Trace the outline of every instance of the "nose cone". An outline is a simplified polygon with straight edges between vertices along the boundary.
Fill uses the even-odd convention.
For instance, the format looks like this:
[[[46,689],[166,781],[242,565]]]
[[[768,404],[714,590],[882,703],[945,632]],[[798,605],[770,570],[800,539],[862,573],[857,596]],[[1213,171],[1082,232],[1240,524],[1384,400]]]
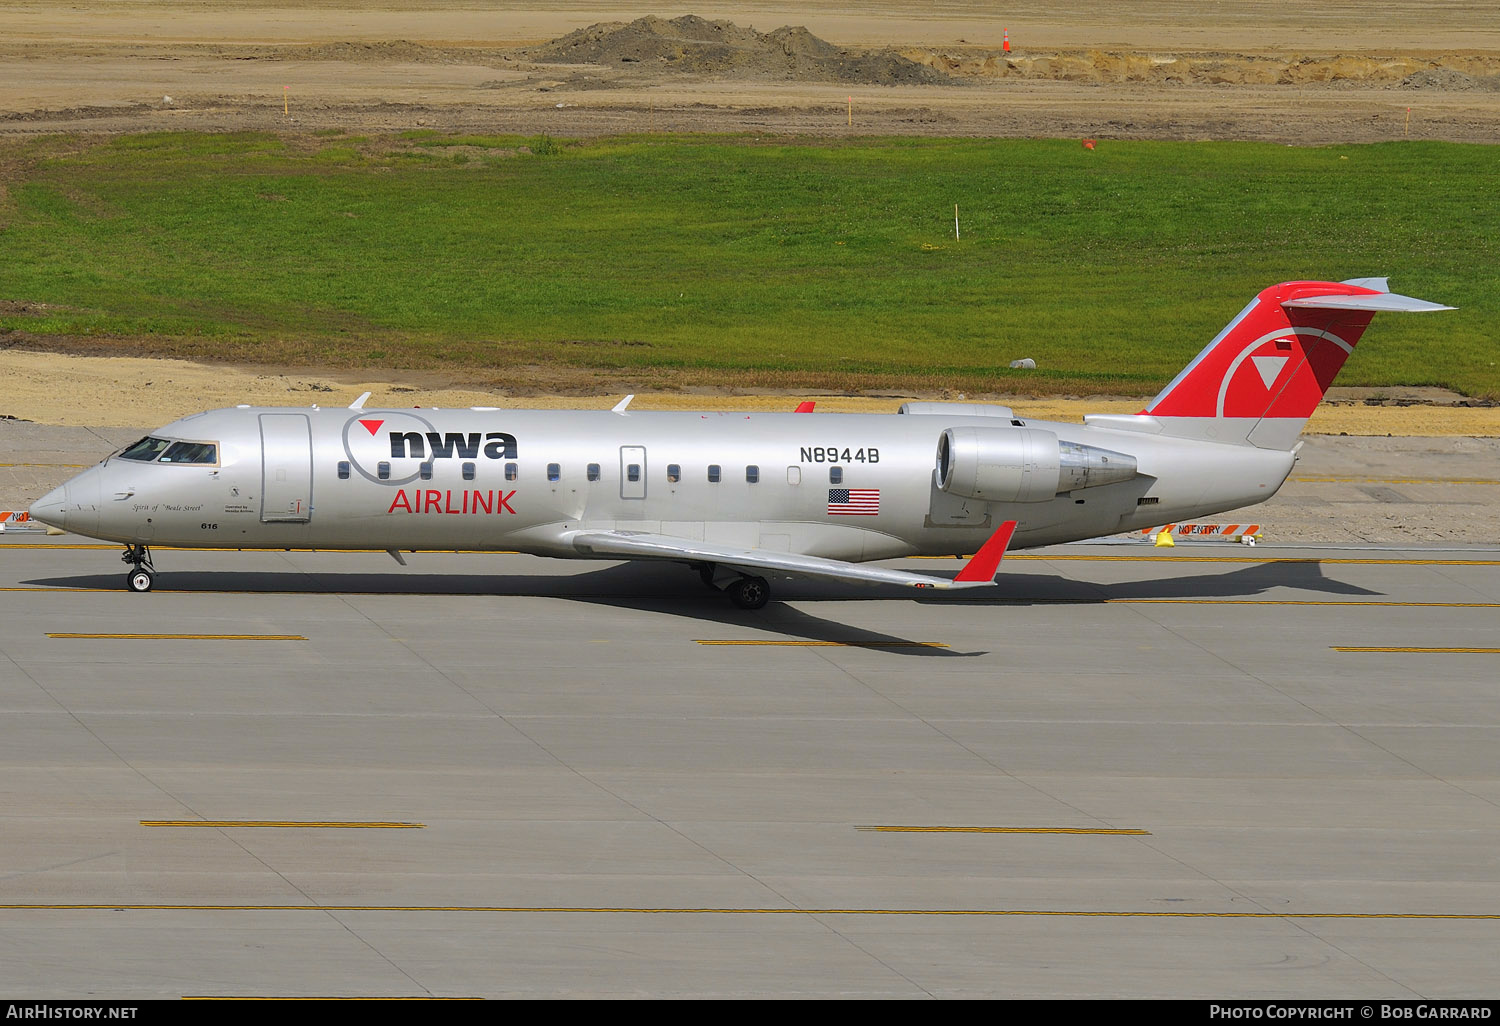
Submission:
[[[67,488],[65,484],[54,489],[32,505],[29,512],[32,519],[56,528],[65,528],[67,519]]]

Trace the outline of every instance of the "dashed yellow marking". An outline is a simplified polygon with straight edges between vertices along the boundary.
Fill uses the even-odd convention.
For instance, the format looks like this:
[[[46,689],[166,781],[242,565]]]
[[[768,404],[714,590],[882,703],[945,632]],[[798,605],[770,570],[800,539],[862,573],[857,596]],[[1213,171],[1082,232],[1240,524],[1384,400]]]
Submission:
[[[865,825],[855,827],[858,831],[913,833],[969,833],[1101,835],[1150,836],[1150,831],[1136,828],[1078,828],[1054,827],[945,826]]]
[[[197,827],[220,828],[285,828],[292,829],[307,828],[330,829],[424,829],[426,824],[411,822],[381,821],[246,821],[221,820],[141,820],[140,825],[147,827]]]
[[[307,641],[306,636],[298,635],[264,634],[260,635],[240,634],[190,634],[186,633],[166,634],[124,633],[72,633],[50,632],[45,636],[55,639],[133,640],[241,640],[264,641]]]
[[[948,648],[947,643],[907,641],[872,641],[868,642],[804,640],[737,640],[695,639],[696,644],[708,646],[764,646],[787,647],[842,647],[865,648]]]
[[[1500,654],[1500,647],[1412,647],[1390,646],[1331,646],[1335,651],[1347,653],[1378,653],[1459,654]]]
[[[831,915],[875,916],[966,916],[1122,918],[1241,919],[1456,920],[1500,920],[1500,913],[1454,913],[1207,911],[1000,909],[960,908],[800,908],[569,906],[486,906],[311,905],[191,904],[148,904],[106,903],[86,904],[32,903],[24,904],[0,904],[0,911],[94,911],[311,912],[315,913],[372,912],[534,914],[724,915],[810,916]]]
[[[1367,477],[1345,477],[1310,475],[1291,477],[1290,481],[1302,483],[1359,483],[1382,484],[1471,484],[1494,485],[1500,484],[1500,479],[1472,478],[1389,478]]]

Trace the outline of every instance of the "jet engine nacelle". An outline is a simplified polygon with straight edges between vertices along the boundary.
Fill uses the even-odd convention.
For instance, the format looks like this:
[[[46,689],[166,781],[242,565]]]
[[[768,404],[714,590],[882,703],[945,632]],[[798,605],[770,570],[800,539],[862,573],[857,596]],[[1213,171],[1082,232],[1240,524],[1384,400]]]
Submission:
[[[1028,428],[953,427],[940,436],[937,453],[937,478],[939,488],[945,492],[991,502],[1040,502],[1052,500],[1057,494],[1129,480],[1137,474],[1136,462],[1133,456],[1092,446],[1062,441],[1052,432]]]

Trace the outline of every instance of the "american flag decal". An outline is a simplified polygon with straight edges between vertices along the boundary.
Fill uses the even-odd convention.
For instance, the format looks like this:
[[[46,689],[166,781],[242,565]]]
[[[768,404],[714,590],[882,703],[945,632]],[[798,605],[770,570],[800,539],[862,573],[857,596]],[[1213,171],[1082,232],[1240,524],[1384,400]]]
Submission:
[[[875,515],[879,514],[880,490],[875,488],[862,489],[829,489],[827,515]]]

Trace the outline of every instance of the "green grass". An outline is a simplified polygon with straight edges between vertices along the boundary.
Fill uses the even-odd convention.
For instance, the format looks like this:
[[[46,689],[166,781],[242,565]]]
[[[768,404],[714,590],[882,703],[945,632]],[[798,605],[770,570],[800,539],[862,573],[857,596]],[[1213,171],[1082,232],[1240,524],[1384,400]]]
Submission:
[[[171,134],[0,142],[0,329],[46,344],[277,363],[467,368],[500,382],[540,367],[663,382],[721,382],[779,387],[948,387],[973,391],[1150,393],[1170,378],[1261,288],[1284,279],[1391,275],[1394,290],[1461,307],[1459,313],[1379,317],[1341,376],[1341,385],[1442,385],[1475,395],[1500,395],[1499,205],[1493,147],[1422,143],[1306,148],[1244,143],[1105,142],[1091,153],[1072,141],[870,139],[837,142],[657,136],[578,141],[420,132],[386,138]],[[1034,357],[1041,371],[1008,371],[1017,357]],[[953,204],[958,203],[963,237],[953,239]]]

